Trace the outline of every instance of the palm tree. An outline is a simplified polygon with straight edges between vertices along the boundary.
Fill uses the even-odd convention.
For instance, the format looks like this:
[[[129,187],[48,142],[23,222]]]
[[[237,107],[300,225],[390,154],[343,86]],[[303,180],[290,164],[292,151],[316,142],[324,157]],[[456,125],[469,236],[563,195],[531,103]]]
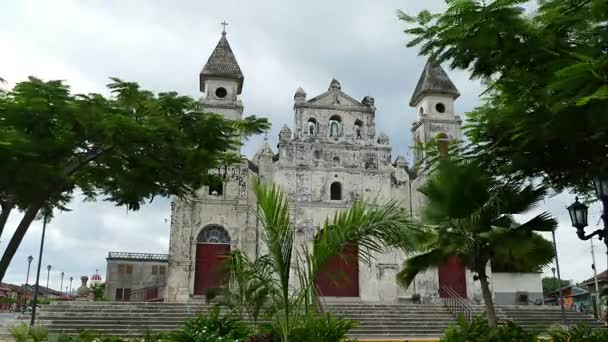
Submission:
[[[245,254],[237,252],[229,259],[228,266],[230,283],[228,296],[234,295],[237,305],[254,305],[246,311],[250,313],[259,313],[265,306],[269,311],[272,321],[284,342],[288,342],[291,331],[296,328],[299,319],[318,312],[315,279],[319,271],[324,267],[331,256],[339,255],[342,249],[350,243],[356,242],[359,246],[359,258],[366,262],[372,260],[374,253],[384,251],[388,243],[400,247],[413,243],[412,236],[417,236],[410,229],[416,229],[411,223],[410,216],[393,201],[378,207],[357,202],[348,210],[336,213],[332,220],[328,219],[314,241],[305,242],[299,246],[294,246],[295,228],[291,217],[288,197],[276,186],[254,181],[253,190],[257,198],[257,209],[258,219],[263,229],[264,244],[268,252],[258,260],[252,261]],[[294,274],[297,278],[291,279]]]
[[[533,269],[537,270],[551,262],[553,253],[550,242],[539,236],[533,231],[550,231],[556,228],[557,223],[546,211],[519,225],[512,215],[523,213],[531,209],[543,199],[546,194],[545,187],[511,185],[502,183],[483,170],[471,163],[441,158],[437,168],[419,190],[426,198],[426,203],[422,216],[427,232],[425,239],[417,247],[418,254],[405,262],[404,267],[397,275],[397,281],[403,287],[407,288],[417,274],[430,268],[442,266],[450,257],[458,257],[466,267],[476,273],[480,283],[490,326],[496,326],[496,315],[492,299],[486,267],[490,261],[511,265],[525,269]]]

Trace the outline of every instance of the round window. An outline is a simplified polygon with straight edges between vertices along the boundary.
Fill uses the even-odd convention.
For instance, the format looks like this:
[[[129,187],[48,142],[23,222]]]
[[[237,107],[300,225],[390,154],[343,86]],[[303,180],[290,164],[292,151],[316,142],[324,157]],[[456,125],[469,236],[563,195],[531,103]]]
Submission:
[[[437,103],[435,109],[436,107],[437,112],[442,113],[444,113],[446,108],[445,109],[445,105],[442,103]]]
[[[219,98],[223,98],[227,96],[227,90],[223,87],[218,87],[215,91],[215,95]]]

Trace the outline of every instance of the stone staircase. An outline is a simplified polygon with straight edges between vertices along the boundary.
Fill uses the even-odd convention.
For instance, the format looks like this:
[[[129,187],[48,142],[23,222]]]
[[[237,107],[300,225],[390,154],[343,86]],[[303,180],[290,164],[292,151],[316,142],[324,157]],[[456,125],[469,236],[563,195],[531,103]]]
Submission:
[[[60,332],[70,334],[76,334],[83,330],[92,330],[105,334],[119,336],[140,336],[148,332],[163,332],[177,329],[184,321],[200,312],[207,312],[211,306],[203,303],[136,303],[102,302],[83,303],[73,302],[60,302],[50,305],[45,305],[38,311],[37,322],[46,326],[50,332]],[[411,303],[377,304],[358,302],[331,302],[324,305],[326,312],[360,322],[348,335],[362,340],[402,340],[406,339],[437,340],[449,325],[456,323],[456,317],[440,304],[415,304]],[[558,307],[538,306],[497,306],[497,313],[500,321],[512,320],[528,330],[542,330],[550,326],[561,322],[561,313]],[[591,327],[604,328],[603,323],[596,321],[591,315],[575,312],[567,311],[568,322],[572,324],[585,323]],[[29,313],[21,316],[20,320],[28,324],[30,318]],[[484,312],[483,306],[473,306],[474,313]],[[5,341],[6,331],[0,335],[0,341]]]
[[[498,306],[499,310],[505,315],[507,319],[513,321],[526,330],[537,331],[545,330],[552,325],[561,324],[562,320],[561,309],[555,306],[546,306],[526,305],[524,306]],[[604,323],[595,319],[592,314],[583,313],[566,310],[566,317],[569,325],[577,325],[583,323],[592,328],[605,328]]]
[[[70,334],[77,334],[84,330],[91,330],[103,334],[115,336],[141,336],[148,332],[166,332],[175,330],[187,320],[200,312],[206,312],[210,309],[211,305],[199,303],[194,304],[141,302],[142,303],[102,302],[81,303],[75,302],[59,302],[49,305],[43,305],[37,314],[37,323],[46,326],[50,332]],[[31,314],[25,314],[22,319],[29,321]]]
[[[444,306],[432,304],[415,304],[407,303],[385,304],[353,303],[327,303],[324,308],[327,312],[359,322],[357,326],[348,334],[361,340],[375,340],[379,339],[386,340],[397,339],[401,341],[405,339],[428,340],[436,340],[442,336],[445,329],[456,322],[455,317]]]

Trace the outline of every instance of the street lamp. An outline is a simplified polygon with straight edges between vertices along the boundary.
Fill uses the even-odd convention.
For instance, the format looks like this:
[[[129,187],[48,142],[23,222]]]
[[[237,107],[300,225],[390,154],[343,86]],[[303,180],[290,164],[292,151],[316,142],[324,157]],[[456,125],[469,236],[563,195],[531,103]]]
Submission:
[[[552,268],[555,278],[555,270],[557,271],[557,275],[558,283],[557,290],[559,294],[561,312],[562,320],[562,324],[566,325],[568,324],[565,310],[565,306],[563,292],[561,285],[561,278],[557,248],[555,233],[555,229],[553,229],[552,232],[553,245],[556,265],[556,269]]]
[[[554,281],[554,286],[556,290],[560,287],[559,282],[558,284],[558,279],[556,277],[556,269],[557,268],[553,267],[551,269],[553,275]]]
[[[603,219],[604,227],[603,229],[598,229],[586,236],[584,230],[588,224],[587,220],[588,210],[587,206],[579,202],[577,197],[573,204],[568,207],[569,212],[573,227],[577,228],[577,236],[582,240],[587,240],[597,235],[600,240],[604,239],[604,243],[608,246],[608,177],[603,176],[601,177],[596,177],[593,181],[597,197],[603,203],[603,212],[601,218]]]
[[[47,284],[46,289],[47,287],[46,294],[46,298],[48,301],[49,289],[50,272],[50,271],[52,268],[51,264],[50,266],[49,264],[47,267]]]
[[[73,277],[71,277],[69,278],[70,282],[70,292],[69,294],[71,297],[72,293],[73,289],[72,290],[72,285]]]
[[[604,224],[602,229],[598,229],[586,236],[584,229],[588,224],[587,220],[588,216],[588,207],[578,201],[578,197],[576,198],[574,203],[567,208],[569,212],[573,227],[577,228],[577,235],[580,240],[588,240],[597,235],[599,240],[603,239],[608,250],[608,177],[606,174],[593,179],[593,184],[597,197],[602,203],[603,209],[601,217]],[[608,256],[608,251],[607,249],[607,258]]]
[[[27,305],[27,296],[29,279],[29,275],[30,271],[31,263],[33,260],[33,256],[29,255],[27,259],[28,261],[28,266],[26,278],[25,288],[23,291],[23,297],[24,295],[23,302],[23,308],[24,312],[25,312]]]
[[[64,272],[61,272],[61,279],[60,288],[59,288],[61,292],[63,290],[63,286]]]

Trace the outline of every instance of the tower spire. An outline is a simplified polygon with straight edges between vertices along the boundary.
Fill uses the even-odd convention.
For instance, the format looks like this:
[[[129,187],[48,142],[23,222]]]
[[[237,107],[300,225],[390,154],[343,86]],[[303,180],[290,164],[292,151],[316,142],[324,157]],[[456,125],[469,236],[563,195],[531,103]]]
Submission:
[[[426,95],[446,95],[456,99],[461,95],[443,68],[435,61],[431,57],[428,60],[421,75],[414,92],[410,101],[410,106],[416,106],[419,101]]]
[[[226,31],[224,30],[219,42],[204,66],[200,74],[200,90],[205,93],[205,81],[211,78],[224,78],[237,80],[238,84],[238,94],[241,94],[244,78],[244,77],[226,37]],[[222,25],[228,25],[225,21]]]
[[[225,20],[220,24],[223,26],[222,35],[224,35],[225,37],[226,33],[226,27],[228,24]]]

